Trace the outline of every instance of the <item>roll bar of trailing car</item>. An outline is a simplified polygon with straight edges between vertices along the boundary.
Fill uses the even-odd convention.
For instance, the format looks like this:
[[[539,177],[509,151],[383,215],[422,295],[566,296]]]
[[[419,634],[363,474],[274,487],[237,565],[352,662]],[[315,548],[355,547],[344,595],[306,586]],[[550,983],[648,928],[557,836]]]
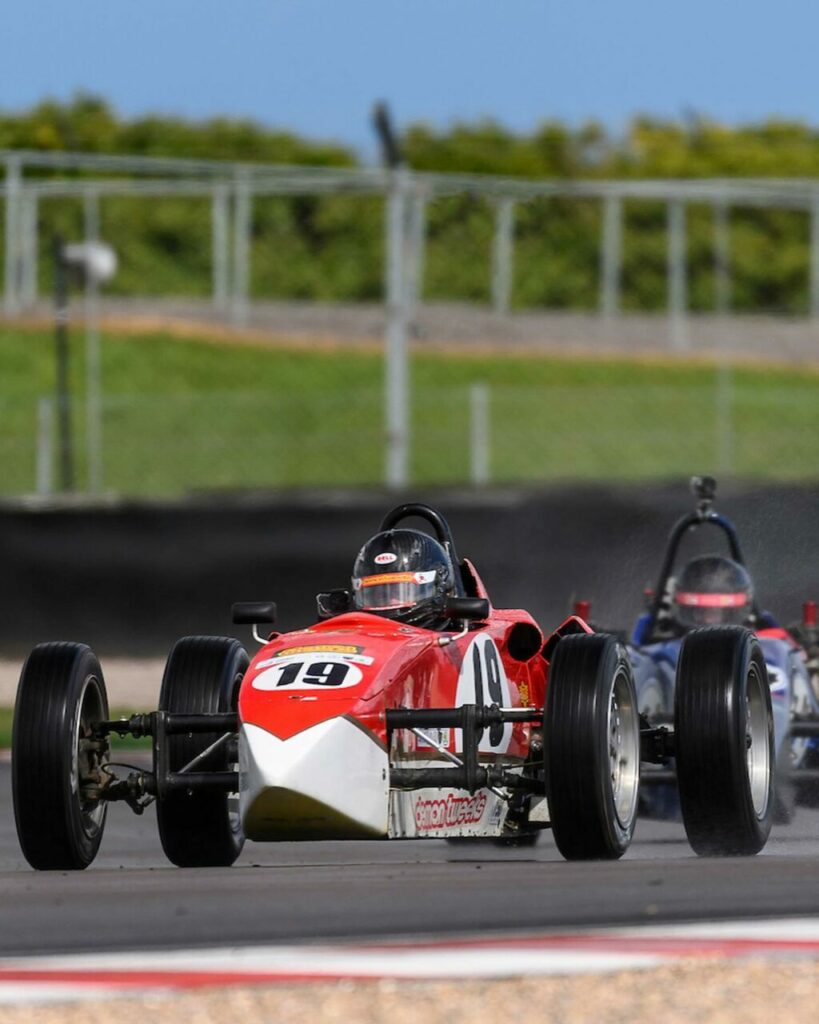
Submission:
[[[694,476],[691,481],[691,488],[698,500],[697,510],[681,517],[673,527],[668,540],[665,557],[661,569],[650,612],[650,625],[651,631],[656,627],[680,544],[685,534],[689,531],[705,525],[712,525],[721,530],[727,539],[732,559],[745,568],[745,562],[735,527],[731,521],[712,509],[716,488],[716,479],[705,476]],[[754,598],[753,615],[758,618],[758,609]]]
[[[466,596],[462,578],[461,563],[457,555],[451,530],[444,516],[438,511],[427,504],[415,502],[402,504],[392,509],[385,515],[380,528],[381,532],[393,529],[401,521],[408,518],[415,517],[423,519],[432,526],[436,539],[446,548],[456,572],[456,591],[458,596]]]

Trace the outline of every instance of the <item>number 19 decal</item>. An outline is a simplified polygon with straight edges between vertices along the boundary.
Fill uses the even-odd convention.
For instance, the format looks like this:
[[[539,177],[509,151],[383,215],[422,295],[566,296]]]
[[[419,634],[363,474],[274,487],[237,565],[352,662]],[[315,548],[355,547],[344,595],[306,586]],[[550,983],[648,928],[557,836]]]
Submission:
[[[252,680],[253,688],[265,691],[281,690],[286,691],[313,689],[332,690],[353,687],[362,681],[362,671],[355,665],[350,663],[342,656],[331,654],[324,654],[320,656],[284,658],[280,662],[267,668]]]
[[[511,700],[509,682],[497,649],[491,638],[481,635],[473,640],[465,654],[456,691],[456,707],[472,703],[483,706],[495,704],[502,707],[511,707]],[[510,745],[513,726],[507,723],[497,735],[493,730],[485,730],[479,746],[481,752],[505,752]],[[462,749],[462,738],[458,730],[455,743]]]

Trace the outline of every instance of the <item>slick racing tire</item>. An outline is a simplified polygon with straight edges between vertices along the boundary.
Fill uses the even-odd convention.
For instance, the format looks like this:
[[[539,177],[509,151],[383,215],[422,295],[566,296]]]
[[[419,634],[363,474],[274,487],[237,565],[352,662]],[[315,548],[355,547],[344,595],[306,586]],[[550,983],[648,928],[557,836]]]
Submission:
[[[624,853],[632,840],[637,813],[640,769],[640,727],[632,670],[625,651],[612,636],[579,634],[560,639],[550,666],[544,715],[544,742],[546,793],[556,846],[566,859],[617,859]]]
[[[675,746],[679,792],[684,825],[690,843],[695,852],[702,855],[753,855],[763,848],[770,833],[774,806],[774,735],[771,699],[764,658],[759,642],[749,630],[735,626],[701,628],[685,636],[678,660],[675,699]]]
[[[89,647],[78,643],[59,642],[36,645],[24,664],[19,683],[13,724],[12,747],[12,785],[15,820],[22,852],[31,866],[41,870],[73,870],[86,868],[96,857],[103,834],[107,807],[99,798],[109,754],[108,740],[93,737],[94,725],[108,718],[108,700],[99,661]]]
[[[239,816],[237,795],[200,789],[196,791],[174,790],[157,800],[157,819],[162,847],[169,860],[179,867],[228,866],[239,856],[244,842]],[[172,649],[164,672],[159,701],[159,711],[193,714],[228,712],[236,709],[240,684],[249,664],[248,654],[236,639],[217,637],[187,637],[179,640]],[[176,773],[220,738],[218,733],[167,736],[169,770]],[[197,766],[196,771],[227,771],[230,767],[228,744],[224,744]]]

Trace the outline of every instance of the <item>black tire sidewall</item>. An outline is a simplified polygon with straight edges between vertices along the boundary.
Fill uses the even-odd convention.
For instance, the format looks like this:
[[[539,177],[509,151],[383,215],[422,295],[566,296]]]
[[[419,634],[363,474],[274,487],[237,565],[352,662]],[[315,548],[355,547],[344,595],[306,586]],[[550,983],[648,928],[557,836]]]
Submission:
[[[677,774],[683,820],[691,846],[697,853],[711,855],[749,855],[757,853],[764,845],[770,832],[774,807],[774,743],[770,696],[764,658],[757,638],[743,627],[707,627],[689,633],[683,641],[678,662],[675,698],[675,739]],[[756,671],[768,709],[767,737],[770,774],[765,812],[759,816],[754,806],[747,763],[746,742],[749,674]]]
[[[90,686],[95,689],[102,719],[109,717],[107,695],[99,661],[91,649],[83,644],[57,642],[39,645],[32,651],[22,669],[15,708],[12,741],[12,789],[15,820],[22,850],[30,865],[41,870],[62,870],[83,869],[91,863],[98,852],[104,829],[107,807],[102,803],[99,821],[90,827],[86,823],[79,796],[75,768],[77,731],[83,703]]]
[[[546,787],[552,827],[558,849],[568,859],[616,858],[622,856],[632,840],[637,814],[636,800],[629,820],[621,823],[616,809],[610,774],[608,715],[613,686],[620,676],[628,680],[634,725],[639,736],[635,691],[631,669],[626,653],[613,637],[583,634],[562,639],[557,646],[550,667],[544,722],[544,739]]]
[[[227,712],[236,709],[239,685],[249,663],[247,652],[237,640],[225,637],[194,636],[182,638],[174,645],[167,662],[159,697],[159,711],[192,714]],[[168,858],[177,866],[226,866],[234,862],[244,845],[244,836],[239,822],[231,824],[229,809],[230,795],[222,791],[174,791],[157,800],[157,820],[161,843]],[[193,737],[173,736],[167,738],[169,769],[176,772],[218,738],[218,734],[199,734]],[[224,747],[206,763],[205,769],[222,771],[229,768]]]

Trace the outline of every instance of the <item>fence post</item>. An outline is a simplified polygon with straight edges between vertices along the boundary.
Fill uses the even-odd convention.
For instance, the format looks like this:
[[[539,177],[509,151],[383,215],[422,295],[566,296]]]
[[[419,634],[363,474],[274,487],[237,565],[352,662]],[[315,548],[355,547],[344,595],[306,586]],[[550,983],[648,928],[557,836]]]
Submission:
[[[385,424],[386,432],[385,481],[388,488],[399,489],[405,487],[409,480],[410,423],[409,418],[409,364],[407,346],[407,331],[410,312],[405,262],[406,248],[408,172],[400,167],[390,172],[387,196],[386,236],[386,283],[387,317],[385,343]]]
[[[470,479],[473,486],[484,486],[490,482],[490,430],[489,407],[489,387],[484,383],[476,383],[470,386]]]
[[[729,210],[727,204],[723,201],[719,201],[713,206],[714,218],[714,259],[715,309],[718,314],[725,315],[730,311],[730,253]]]
[[[103,466],[102,386],[101,351],[99,325],[99,297],[98,284],[93,274],[86,274],[84,294],[86,397],[86,481],[87,491],[92,494],[100,494],[103,484]],[[86,242],[97,242],[100,236],[100,222],[99,193],[90,187],[84,194],[84,236]]]
[[[409,207],[409,222],[406,241],[408,250],[406,261],[407,295],[407,302],[410,309],[414,308],[423,294],[423,279],[425,266],[426,218],[427,197],[422,190],[416,189]]]
[[[672,347],[677,350],[684,350],[688,348],[688,342],[686,318],[687,299],[686,260],[686,239],[685,208],[682,200],[674,199],[668,203],[668,299],[670,323],[670,335]]]
[[[21,158],[16,156],[7,156],[5,164],[5,224],[4,277],[4,307],[6,314],[13,315],[19,311],[18,290],[19,268],[19,244],[20,194],[22,183],[22,165]]]
[[[245,326],[248,321],[248,307],[250,264],[250,240],[252,217],[252,196],[249,172],[247,168],[238,168],[236,174],[234,189],[235,204],[234,223],[234,266],[232,320],[235,326]]]
[[[20,205],[21,249],[20,304],[22,308],[31,308],[37,300],[38,279],[38,198],[36,192],[29,190],[22,196]]]
[[[622,198],[614,194],[608,194],[604,201],[602,235],[600,257],[600,311],[604,317],[613,317],[619,312],[622,235]]]
[[[212,295],[214,307],[221,312],[227,311],[229,292],[229,243],[230,221],[229,196],[226,186],[216,186],[213,191],[211,208],[212,222]]]
[[[496,208],[495,233],[493,237],[491,294],[493,311],[499,316],[509,312],[511,294],[514,236],[514,201],[507,197],[499,199]]]
[[[36,491],[38,495],[46,496],[53,493],[54,485],[54,453],[53,448],[54,426],[54,410],[53,399],[41,395],[37,403],[36,481]]]
[[[810,234],[810,309],[811,317],[815,319],[819,318],[819,192],[814,192],[812,196]]]

